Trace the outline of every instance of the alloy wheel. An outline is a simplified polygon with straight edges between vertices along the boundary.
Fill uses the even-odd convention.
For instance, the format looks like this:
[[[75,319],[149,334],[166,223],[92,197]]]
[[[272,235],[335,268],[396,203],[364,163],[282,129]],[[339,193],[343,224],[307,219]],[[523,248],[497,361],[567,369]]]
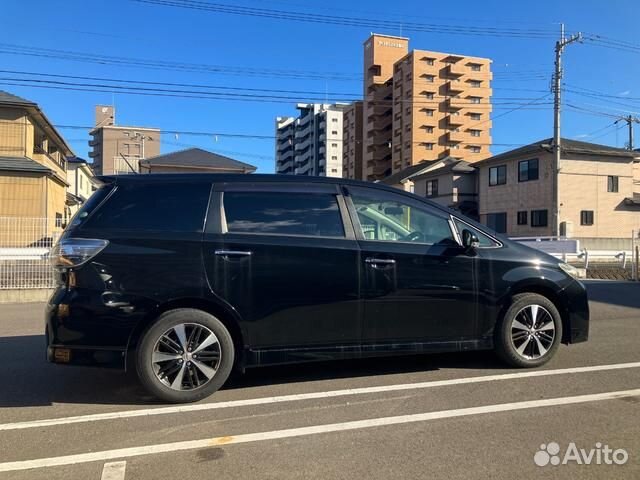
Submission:
[[[208,328],[202,325],[193,323],[182,323],[172,327],[164,332],[155,343],[151,360],[153,370],[158,380],[171,389],[180,391],[193,390],[206,385],[216,374],[220,365],[222,354],[219,341],[215,334]]]
[[[536,304],[524,306],[514,317],[511,324],[511,338],[516,352],[525,359],[531,360],[540,358],[547,354],[547,353],[554,343],[556,331],[555,324],[553,317],[544,307]]]

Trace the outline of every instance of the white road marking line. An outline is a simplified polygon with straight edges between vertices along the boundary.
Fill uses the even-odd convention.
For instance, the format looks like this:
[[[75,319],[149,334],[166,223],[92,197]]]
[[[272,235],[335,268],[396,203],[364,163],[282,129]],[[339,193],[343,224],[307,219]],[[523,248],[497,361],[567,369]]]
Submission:
[[[0,472],[6,472],[78,464],[156,454],[167,453],[218,446],[313,435],[318,434],[428,421],[433,420],[546,407],[592,402],[636,396],[640,396],[640,389],[629,390],[519,402],[474,407],[371,419],[262,432],[210,438],[188,441],[142,446],[63,456],[22,461],[0,463]]]
[[[47,427],[70,424],[148,416],[182,413],[269,404],[356,395],[423,389],[478,383],[571,374],[595,372],[634,368],[640,368],[640,362],[589,366],[550,370],[527,371],[505,374],[469,377],[445,380],[368,387],[267,397],[211,403],[154,408],[102,413],[0,424],[0,431]]]
[[[102,473],[101,480],[125,480],[126,461],[120,461],[118,462],[105,463]]]

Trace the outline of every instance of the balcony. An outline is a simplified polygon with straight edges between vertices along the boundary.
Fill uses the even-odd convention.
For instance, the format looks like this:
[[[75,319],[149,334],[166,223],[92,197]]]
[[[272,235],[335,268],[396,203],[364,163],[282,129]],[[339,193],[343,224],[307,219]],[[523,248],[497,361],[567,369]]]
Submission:
[[[449,64],[449,65],[446,69],[446,73],[450,76],[461,76],[468,72],[467,71],[466,67],[462,64],[458,62],[459,63],[455,63]]]
[[[459,95],[466,91],[467,87],[467,86],[464,82],[460,81],[450,81],[448,82],[447,83],[447,90],[452,93],[451,94],[455,95]]]
[[[459,98],[449,98],[444,101],[445,105],[448,110],[454,110],[454,111],[462,109],[465,105],[465,101],[463,99]]]
[[[462,125],[465,123],[462,116],[460,115],[452,115],[450,114],[445,117],[446,124],[448,125],[457,127]]]
[[[447,141],[453,143],[459,143],[464,141],[465,140],[465,136],[463,132],[459,131],[449,131],[447,134]]]
[[[293,159],[291,159],[286,161],[278,164],[278,173],[282,173],[285,171],[293,171],[294,163]]]

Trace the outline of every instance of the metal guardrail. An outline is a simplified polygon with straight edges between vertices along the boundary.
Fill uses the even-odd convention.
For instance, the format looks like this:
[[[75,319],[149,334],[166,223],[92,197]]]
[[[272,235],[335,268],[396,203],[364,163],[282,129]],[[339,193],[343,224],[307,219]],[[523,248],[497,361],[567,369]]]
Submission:
[[[566,262],[583,268],[588,271],[592,269],[614,268],[624,271],[630,270],[628,277],[638,281],[640,273],[640,238],[637,232],[632,232],[631,237],[626,239],[599,239],[601,244],[605,245],[607,241],[614,246],[619,246],[622,240],[631,248],[627,250],[614,249],[610,250],[581,248],[581,240],[574,238],[544,236],[540,237],[511,237],[516,241],[554,256]]]

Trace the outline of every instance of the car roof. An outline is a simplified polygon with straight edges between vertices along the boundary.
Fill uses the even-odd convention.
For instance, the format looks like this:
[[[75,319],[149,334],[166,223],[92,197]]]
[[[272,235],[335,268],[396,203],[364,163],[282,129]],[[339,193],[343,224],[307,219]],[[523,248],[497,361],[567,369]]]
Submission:
[[[95,177],[101,182],[121,184],[128,183],[158,183],[179,181],[183,182],[206,183],[272,183],[311,184],[328,184],[365,187],[378,189],[415,198],[418,196],[402,190],[376,182],[372,182],[334,177],[306,176],[279,174],[233,174],[211,173],[179,173],[171,174],[163,173],[161,174],[142,174],[108,175]],[[422,197],[417,197],[432,207],[448,214],[459,214],[446,207]]]

